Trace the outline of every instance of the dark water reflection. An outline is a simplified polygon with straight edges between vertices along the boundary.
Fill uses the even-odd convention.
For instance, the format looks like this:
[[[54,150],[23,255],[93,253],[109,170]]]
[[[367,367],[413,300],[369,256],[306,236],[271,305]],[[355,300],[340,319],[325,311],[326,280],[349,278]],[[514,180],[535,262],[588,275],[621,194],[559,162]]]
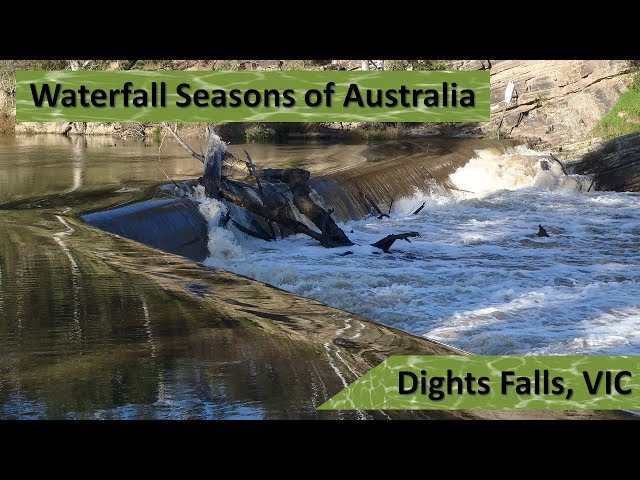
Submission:
[[[342,377],[349,383],[392,351],[408,352],[442,350],[428,343],[396,333],[359,318],[227,273],[207,269],[189,261],[93,229],[76,219],[79,212],[119,204],[151,194],[165,177],[158,168],[157,147],[114,139],[74,139],[52,136],[0,140],[0,419],[164,418],[366,418],[383,414],[316,412],[314,408],[344,387]],[[202,166],[170,146],[163,151],[162,169],[175,179],[197,176]],[[339,335],[359,337],[349,351],[332,342]],[[343,329],[352,324],[358,332]],[[298,156],[300,147],[290,147]]]
[[[178,271],[199,268],[159,253],[157,258],[120,239],[95,234],[71,219],[28,212],[3,212],[0,241],[2,282],[0,290],[0,416],[6,418],[202,418],[314,416],[311,386],[320,389],[316,373],[317,352],[307,344],[292,342],[278,332],[265,338],[258,325],[236,308],[223,308],[212,298],[215,284],[221,283],[229,295],[239,299],[248,294],[242,280],[235,290],[232,279],[189,278]],[[278,309],[278,294],[257,303],[259,284],[246,301],[257,309],[263,301]],[[186,277],[193,284],[208,285],[213,293],[194,295],[183,281]],[[339,378],[326,372],[331,390],[339,390]],[[156,270],[161,261],[181,262],[166,271]],[[146,265],[144,274],[127,263],[135,260]]]

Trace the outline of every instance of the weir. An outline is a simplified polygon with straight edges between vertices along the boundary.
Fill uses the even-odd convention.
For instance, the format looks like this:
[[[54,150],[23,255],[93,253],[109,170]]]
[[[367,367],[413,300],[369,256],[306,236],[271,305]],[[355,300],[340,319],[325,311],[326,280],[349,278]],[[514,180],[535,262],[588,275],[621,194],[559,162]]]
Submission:
[[[476,155],[477,149],[492,149],[498,156],[516,143],[511,141],[501,142],[471,139],[459,139],[454,146],[449,142],[438,139],[427,141],[382,143],[367,147],[363,153],[366,161],[360,164],[321,175],[312,179],[310,185],[321,198],[323,206],[334,210],[333,217],[340,222],[360,219],[371,213],[375,213],[373,204],[383,209],[388,208],[392,201],[412,194],[415,189],[423,189],[430,180],[447,188],[456,188],[448,180],[450,175]],[[181,255],[196,261],[203,261],[207,256],[208,229],[207,222],[200,212],[196,203],[190,200],[172,196],[168,198],[148,200],[82,216],[83,220],[93,226],[165,251]],[[261,228],[268,232],[268,226],[253,216],[247,215],[243,217],[237,212],[238,208],[232,205],[235,219],[242,219],[252,231]],[[168,186],[163,190],[168,193],[174,189]],[[303,221],[304,217],[300,215],[298,220]]]
[[[475,156],[477,150],[491,149],[498,155],[505,153],[507,149],[516,145],[515,141],[497,141],[474,139],[458,139],[454,147],[450,141],[433,138],[426,142],[401,141],[370,146],[365,153],[367,160],[365,164],[333,172],[312,180],[312,186],[324,200],[327,206],[334,209],[334,215],[338,222],[362,218],[371,212],[371,202],[375,203],[386,213],[383,207],[388,207],[393,200],[412,195],[415,189],[424,189],[429,181],[451,189],[457,188],[449,182],[449,176]]]
[[[457,139],[454,145],[451,141],[433,138],[428,141],[409,141],[382,143],[369,146],[361,153],[366,160],[362,163],[343,169],[339,169],[311,178],[310,185],[317,194],[325,208],[333,210],[332,216],[339,222],[362,219],[369,214],[376,214],[376,207],[386,214],[391,203],[403,197],[411,196],[417,189],[424,189],[429,183],[454,192],[460,190],[450,179],[451,175],[477,155],[478,150],[491,152],[496,158],[515,146],[516,141],[497,141],[474,139]],[[207,222],[200,212],[196,203],[184,198],[171,197],[162,199],[149,200],[122,207],[84,215],[82,219],[93,226],[168,252],[178,254],[196,261],[201,261],[208,256],[208,233]],[[268,232],[268,225],[251,214],[240,215],[238,206],[230,205],[234,219],[243,221],[252,232],[258,229]],[[172,193],[173,187],[169,185],[163,191]],[[304,216],[298,215],[299,221],[305,221]]]
[[[163,198],[143,201],[117,208],[89,214],[82,217],[85,222],[100,229],[125,237],[170,253],[181,255],[196,261],[201,261],[208,255],[207,244],[207,222],[200,213],[194,202],[183,198]]]

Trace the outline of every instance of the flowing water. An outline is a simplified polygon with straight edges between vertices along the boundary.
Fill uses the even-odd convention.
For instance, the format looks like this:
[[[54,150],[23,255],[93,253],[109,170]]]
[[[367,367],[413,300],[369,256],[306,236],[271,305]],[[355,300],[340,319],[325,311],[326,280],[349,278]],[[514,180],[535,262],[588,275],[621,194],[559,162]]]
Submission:
[[[584,192],[586,179],[561,177],[556,165],[541,173],[538,154],[462,140],[436,140],[370,148],[364,145],[245,145],[260,166],[307,168],[320,175],[318,189],[341,181],[347,199],[355,190],[345,166],[371,170],[396,157],[410,169],[423,162],[437,182],[425,180],[418,170],[367,179],[357,186],[381,205],[395,192],[390,218],[348,220],[347,209],[341,225],[357,245],[328,251],[301,235],[265,244],[235,230],[221,231],[215,226],[221,205],[204,199],[200,207],[210,221],[208,267],[94,229],[80,221],[81,214],[162,195],[157,186],[169,176],[176,180],[200,176],[202,166],[173,145],[165,145],[160,163],[156,145],[105,138],[71,139],[56,136],[0,138],[0,418],[368,418],[387,414],[316,412],[314,408],[391,353],[447,353],[444,347],[368,322],[360,313],[379,322],[479,353],[638,353],[640,317],[639,280],[640,197],[634,194]],[[367,245],[388,233],[418,230],[422,237],[395,244],[390,255],[383,254]],[[347,311],[337,310],[210,267],[218,266]],[[449,418],[457,412],[421,412],[423,416]],[[538,223],[547,227],[550,238],[535,237]],[[242,146],[230,146],[232,153],[242,153]],[[424,202],[425,206],[416,216],[411,213]]]
[[[394,199],[390,219],[370,217],[340,224],[357,246],[325,250],[303,235],[269,243],[254,240],[239,232],[220,231],[217,227],[216,200],[204,199],[201,210],[212,219],[209,246],[211,255],[205,262],[334,306],[367,316],[388,325],[480,354],[639,354],[640,346],[640,195],[632,193],[587,192],[591,179],[564,175],[560,166],[551,160],[546,171],[539,164],[550,157],[518,146],[505,153],[480,148],[466,165],[457,168],[448,178],[449,189],[436,182],[426,182],[409,195]],[[416,231],[422,236],[409,243],[397,242],[387,255],[369,245],[387,234]],[[543,224],[550,237],[537,237],[538,225]],[[412,213],[424,203],[424,207],[417,215]]]
[[[80,220],[80,214],[163,195],[158,186],[169,176],[177,180],[199,176],[203,166],[183,153],[180,148],[167,143],[158,162],[157,146],[108,138],[67,138],[59,136],[0,137],[0,419],[93,419],[388,418],[404,414],[365,412],[318,412],[314,409],[391,353],[447,353],[447,348],[396,332],[354,315],[259,284],[92,228]],[[345,161],[362,162],[361,146],[250,146],[257,157],[280,159],[286,165],[312,162],[315,168],[330,168],[341,162],[336,153],[342,152]],[[459,414],[426,412],[410,416],[450,418]],[[324,162],[314,161],[324,152],[337,156]],[[149,218],[142,228],[155,227]]]

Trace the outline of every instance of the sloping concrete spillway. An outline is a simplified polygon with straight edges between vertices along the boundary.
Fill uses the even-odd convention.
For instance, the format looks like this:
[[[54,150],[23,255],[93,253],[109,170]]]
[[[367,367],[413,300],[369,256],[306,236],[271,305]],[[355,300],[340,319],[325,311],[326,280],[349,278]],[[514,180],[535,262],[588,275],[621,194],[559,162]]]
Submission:
[[[454,147],[451,142],[440,139],[426,141],[406,141],[377,144],[366,148],[363,154],[366,159],[365,163],[311,178],[311,185],[322,198],[325,206],[334,210],[334,216],[339,222],[362,218],[371,212],[370,201],[380,205],[388,205],[394,199],[411,194],[415,188],[424,188],[428,181],[434,181],[446,186],[448,176],[474,156],[476,150],[491,148],[502,154],[513,143],[471,139],[456,140]],[[95,227],[147,245],[197,261],[203,261],[207,255],[207,223],[200,213],[196,204],[188,199],[171,197],[147,200],[82,216],[84,221]]]
[[[456,139],[455,144],[449,139],[432,138],[427,141],[402,141],[378,144],[369,147],[364,153],[367,160],[364,164],[337,171],[312,179],[311,185],[323,197],[326,208],[333,208],[335,218],[339,221],[359,219],[370,213],[370,202],[380,205],[388,205],[395,199],[413,194],[416,188],[423,189],[431,181],[446,187],[452,187],[448,182],[449,175],[467,163],[481,149],[494,149],[498,155],[504,153],[507,148],[516,145],[514,141],[497,141],[474,139]]]
[[[196,261],[201,261],[205,259],[208,253],[207,246],[207,222],[200,213],[196,204],[188,199],[171,197],[167,198],[146,200],[116,208],[85,215],[82,218],[85,222],[99,229],[125,237],[170,253],[178,254]]]

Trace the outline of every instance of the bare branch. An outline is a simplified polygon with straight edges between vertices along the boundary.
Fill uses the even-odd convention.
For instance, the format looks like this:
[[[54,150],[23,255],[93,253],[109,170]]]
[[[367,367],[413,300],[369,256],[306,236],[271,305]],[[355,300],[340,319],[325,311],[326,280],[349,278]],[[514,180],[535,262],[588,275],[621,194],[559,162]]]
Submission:
[[[419,213],[424,207],[426,203],[427,202],[423,202],[423,204],[413,212],[414,215]]]
[[[171,178],[169,176],[162,167],[161,151],[164,141],[165,138],[165,134],[163,134],[158,148],[158,159],[159,167],[160,171],[164,174],[166,178],[172,182],[178,191],[180,190],[180,186]]]
[[[249,154],[245,149],[244,151],[247,158],[246,165],[248,172],[255,178],[260,195],[264,202],[264,199],[262,185],[256,171],[255,166]]]
[[[389,235],[371,245],[382,250],[386,253],[390,253],[389,250],[390,248],[396,240],[404,240],[410,243],[409,237],[420,237],[420,234],[417,232],[410,232],[406,233]]]
[[[172,135],[180,145],[184,148],[195,158],[199,160],[203,163],[205,162],[205,156],[194,151],[169,125],[167,122],[163,122],[162,124]]]
[[[565,176],[569,175],[568,174],[566,169],[563,163],[556,157],[551,153],[549,153],[550,157],[559,164]]]
[[[273,239],[268,236],[244,226],[241,224],[232,219],[231,220],[231,221],[236,228],[247,235],[267,241],[271,241]]]

